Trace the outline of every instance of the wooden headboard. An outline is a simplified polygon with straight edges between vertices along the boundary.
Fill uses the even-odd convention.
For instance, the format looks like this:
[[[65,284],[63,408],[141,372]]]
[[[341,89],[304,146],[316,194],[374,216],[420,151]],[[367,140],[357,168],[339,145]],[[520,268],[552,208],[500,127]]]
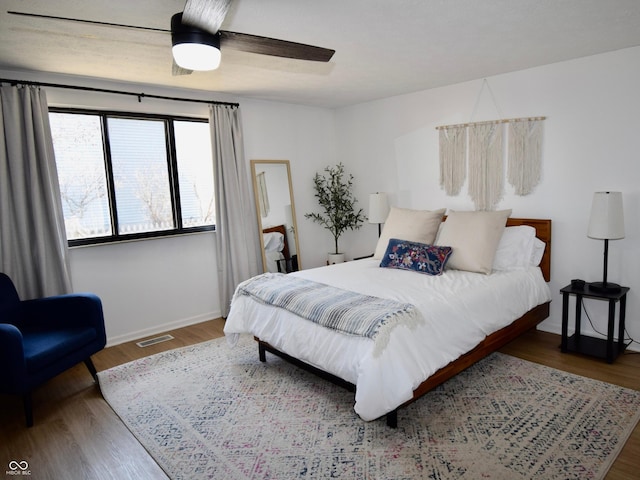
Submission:
[[[549,283],[551,276],[551,248],[552,226],[552,221],[549,219],[538,219],[516,218],[508,218],[507,221],[506,226],[517,226],[526,225],[534,227],[536,230],[536,237],[543,241],[546,245],[546,247],[541,261],[540,266],[544,279]]]
[[[276,232],[281,233],[283,236],[284,246],[282,252],[285,260],[290,260],[290,255],[285,225],[279,225],[270,227],[263,229],[263,233],[267,233]]]

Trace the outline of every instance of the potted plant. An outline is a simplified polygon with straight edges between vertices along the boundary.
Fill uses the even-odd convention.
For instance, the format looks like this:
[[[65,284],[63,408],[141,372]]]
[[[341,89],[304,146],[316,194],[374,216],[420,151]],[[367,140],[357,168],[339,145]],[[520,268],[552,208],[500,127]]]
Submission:
[[[323,210],[323,213],[306,213],[305,218],[311,219],[315,222],[320,224],[330,231],[334,238],[335,252],[330,254],[329,263],[339,263],[344,260],[344,254],[340,252],[338,243],[341,235],[347,230],[359,229],[365,219],[362,208],[356,211],[355,205],[357,201],[352,192],[353,181],[353,175],[345,173],[343,163],[334,166],[325,168],[326,175],[315,174],[314,181],[315,196]]]

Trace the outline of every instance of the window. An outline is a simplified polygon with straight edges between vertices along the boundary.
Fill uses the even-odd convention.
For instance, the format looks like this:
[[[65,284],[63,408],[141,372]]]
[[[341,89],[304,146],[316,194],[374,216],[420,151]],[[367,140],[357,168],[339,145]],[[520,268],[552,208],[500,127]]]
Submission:
[[[214,229],[215,219],[214,186],[209,124],[203,120],[157,116],[51,109],[50,119],[67,235],[70,246],[158,236]]]
[[[210,129],[208,123],[201,122],[197,123],[185,121],[174,121],[174,128],[176,150],[179,167],[179,186],[181,194],[181,203],[182,221],[184,227],[196,227],[214,224],[215,216],[213,173],[213,164],[211,156]]]

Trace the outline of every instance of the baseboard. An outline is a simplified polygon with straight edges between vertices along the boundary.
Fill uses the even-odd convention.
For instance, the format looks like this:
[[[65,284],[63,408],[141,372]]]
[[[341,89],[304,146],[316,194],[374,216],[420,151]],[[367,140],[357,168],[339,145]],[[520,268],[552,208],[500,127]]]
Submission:
[[[107,338],[107,343],[106,347],[114,346],[120,344],[141,339],[150,336],[162,333],[191,325],[197,324],[217,318],[221,316],[221,312],[212,312],[193,317],[182,319],[153,326],[153,327]]]
[[[540,331],[561,335],[561,326],[560,326],[553,324],[545,325],[543,321],[541,324],[537,325],[536,329]]]

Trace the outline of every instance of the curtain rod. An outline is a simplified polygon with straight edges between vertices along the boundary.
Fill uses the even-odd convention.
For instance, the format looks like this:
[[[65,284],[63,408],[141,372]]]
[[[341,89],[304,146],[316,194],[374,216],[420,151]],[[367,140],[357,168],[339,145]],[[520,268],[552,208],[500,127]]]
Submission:
[[[10,79],[4,79],[0,78],[0,83],[9,83],[13,85],[20,84],[47,87],[71,89],[93,92],[116,94],[133,96],[137,97],[139,103],[144,98],[149,98],[165,100],[198,103],[224,105],[238,107],[238,103],[216,101],[210,100],[194,99],[166,96],[132,92],[80,86],[60,84]]]
[[[543,116],[539,117],[525,117],[517,118],[486,121],[466,123],[450,125],[441,126],[437,126],[436,130],[452,128],[466,127],[474,125],[493,124],[510,123],[526,121],[539,121],[544,120],[547,118]]]

